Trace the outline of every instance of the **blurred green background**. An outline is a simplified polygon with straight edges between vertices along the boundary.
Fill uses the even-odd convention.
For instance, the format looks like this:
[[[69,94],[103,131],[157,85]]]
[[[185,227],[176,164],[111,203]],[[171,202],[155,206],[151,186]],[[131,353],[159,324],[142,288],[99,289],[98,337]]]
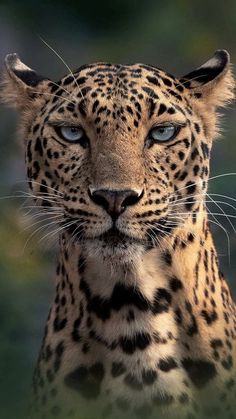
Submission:
[[[40,35],[61,54],[66,62],[73,68],[89,62],[101,60],[126,63],[135,62],[143,62],[159,66],[176,75],[187,73],[208,59],[217,48],[226,48],[231,54],[232,62],[236,64],[236,0],[215,1],[205,0],[192,1],[184,0],[169,1],[144,0],[113,0],[109,2],[105,0],[75,1],[10,1],[0,0],[0,60],[2,64],[6,53],[18,52],[22,60],[40,73],[56,80],[68,72],[63,64],[40,40]],[[26,418],[32,372],[38,352],[49,305],[52,296],[55,259],[54,253],[42,243],[38,243],[39,239],[34,237],[25,245],[33,230],[25,229],[24,219],[24,210],[20,209],[23,199],[0,199],[0,385],[0,419]],[[0,112],[1,125],[0,148],[0,196],[17,195],[19,190],[26,190],[24,183],[20,183],[25,177],[23,153],[15,138],[15,133],[17,117],[14,112],[1,107]],[[222,118],[223,138],[215,143],[212,159],[211,176],[236,171],[236,128],[235,105],[231,105]],[[236,292],[236,281],[234,275],[236,268],[236,236],[231,226],[225,217],[218,216],[218,221],[222,223],[223,229],[212,223],[220,258],[221,266],[231,282],[232,287]],[[236,198],[236,187],[235,176],[226,176],[210,181],[210,191]],[[224,206],[224,210],[232,215],[236,215],[232,208]],[[228,239],[230,243],[230,263],[227,250]],[[214,211],[220,213],[219,208],[213,206]]]

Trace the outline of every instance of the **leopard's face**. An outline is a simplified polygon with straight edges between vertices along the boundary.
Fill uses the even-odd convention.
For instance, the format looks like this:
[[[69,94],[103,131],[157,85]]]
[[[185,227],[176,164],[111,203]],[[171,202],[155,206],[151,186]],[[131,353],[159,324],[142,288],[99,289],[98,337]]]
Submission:
[[[64,77],[57,85],[46,80],[40,81],[42,94],[36,95],[40,87],[34,88],[34,98],[31,102],[33,111],[27,121],[26,156],[28,175],[33,193],[38,196],[43,206],[55,206],[55,211],[60,212],[60,223],[62,230],[66,229],[74,240],[81,241],[92,252],[99,252],[104,256],[119,256],[132,258],[133,254],[158,245],[159,239],[168,235],[190,215],[194,219],[206,192],[212,134],[215,128],[213,107],[205,100],[198,84],[191,90],[188,78],[179,80],[159,69],[141,64],[129,65],[115,65],[103,63],[97,63],[80,68],[75,74]]]

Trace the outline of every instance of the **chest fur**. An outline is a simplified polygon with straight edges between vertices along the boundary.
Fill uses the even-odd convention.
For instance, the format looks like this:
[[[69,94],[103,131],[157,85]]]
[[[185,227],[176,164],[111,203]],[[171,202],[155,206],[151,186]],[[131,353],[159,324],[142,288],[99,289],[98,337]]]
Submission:
[[[175,265],[168,255],[162,255],[163,264],[151,253],[147,259],[146,269],[142,260],[136,272],[117,270],[108,277],[108,272],[99,269],[99,263],[88,263],[82,254],[72,266],[72,270],[67,270],[67,263],[62,257],[58,270],[57,292],[48,322],[47,331],[40,358],[35,387],[39,388],[40,378],[49,386],[48,395],[55,389],[60,400],[65,400],[62,406],[74,406],[74,410],[90,408],[90,416],[99,410],[103,416],[106,411],[112,412],[112,418],[120,417],[123,412],[132,412],[135,418],[139,413],[150,418],[158,412],[160,418],[168,412],[173,417],[187,417],[197,409],[209,409],[214,407],[216,389],[222,395],[222,388],[234,378],[233,359],[234,350],[232,344],[226,345],[223,326],[227,309],[230,328],[233,324],[233,304],[230,315],[230,305],[224,309],[220,305],[216,311],[216,306],[202,297],[202,276],[207,264],[209,287],[215,282],[215,290],[210,299],[218,302],[218,294],[224,292],[226,299],[228,291],[225,283],[216,278],[216,261],[207,256],[195,254],[193,267],[185,267],[184,263]],[[56,402],[53,396],[48,402],[52,410]],[[183,281],[183,275],[187,276],[189,284]]]

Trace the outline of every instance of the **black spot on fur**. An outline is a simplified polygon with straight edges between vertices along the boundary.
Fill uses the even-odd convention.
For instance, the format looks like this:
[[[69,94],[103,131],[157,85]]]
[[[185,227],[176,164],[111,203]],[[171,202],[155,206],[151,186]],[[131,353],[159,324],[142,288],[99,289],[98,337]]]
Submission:
[[[210,312],[206,311],[207,310],[202,310],[201,314],[202,316],[205,320],[208,325],[210,325],[218,319],[218,315],[216,311],[214,310]]]
[[[57,317],[55,317],[53,325],[54,329],[55,332],[59,332],[61,330],[65,327],[67,323],[67,319],[65,318],[62,319],[62,320]]]
[[[172,256],[170,252],[171,251],[165,250],[167,251],[163,252],[163,259],[168,266],[170,266],[172,263]]]
[[[86,82],[87,78],[85,77],[81,77],[76,80],[76,84],[80,84],[78,85],[83,84]]]
[[[201,147],[203,154],[204,158],[208,158],[209,156],[209,148],[207,144],[203,142],[201,142]]]
[[[147,80],[152,84],[156,85],[160,85],[160,84],[157,78],[152,76],[147,76]]]
[[[232,368],[233,364],[233,359],[231,355],[229,355],[224,359],[223,359],[221,363],[224,369],[229,370]]]
[[[172,85],[172,81],[170,79],[163,77],[162,76],[162,80],[166,86],[171,87]]]
[[[167,108],[166,105],[165,105],[161,103],[158,111],[158,116],[162,115],[165,111],[166,113]]]
[[[144,332],[139,332],[141,333],[137,333],[131,338],[125,337],[121,337],[120,340],[120,345],[123,351],[124,352],[128,354],[132,354],[137,350],[144,350],[151,342],[151,338],[149,334]]]
[[[104,366],[100,363],[96,363],[89,368],[85,366],[81,366],[72,372],[67,375],[64,380],[65,385],[70,388],[79,392],[84,398],[91,399],[97,398],[100,392],[100,384],[104,376]]]
[[[154,92],[154,90],[148,87],[144,86],[143,88],[142,86],[142,90],[146,93],[147,93],[148,96],[154,99],[158,99],[158,95]]]
[[[126,370],[126,369],[123,363],[121,362],[113,362],[112,365],[112,367],[111,371],[112,377],[116,378],[117,377],[123,374]]]
[[[183,287],[183,283],[182,285],[181,279],[180,281],[177,277],[173,276],[170,280],[170,287],[173,292],[176,292],[182,289]]]
[[[133,375],[131,374],[127,374],[125,377],[124,382],[126,385],[134,390],[139,391],[141,391],[143,387],[142,383]]]
[[[191,336],[192,338],[193,335],[198,333],[198,327],[197,322],[195,317],[191,312],[191,324],[188,326],[187,331],[188,336]]]
[[[147,385],[151,385],[156,381],[157,377],[157,372],[154,370],[150,369],[148,370],[144,370],[142,373],[142,379],[144,384]]]
[[[38,137],[37,137],[35,145],[35,151],[38,152],[41,157],[43,156],[43,151],[41,139]]]
[[[188,181],[185,186],[187,194],[191,195],[195,192],[196,188],[196,186],[192,181]]]
[[[167,290],[164,288],[158,288],[155,293],[155,296],[153,305],[152,310],[153,314],[159,314],[164,312],[168,312],[172,299],[171,295],[168,290]]]
[[[160,360],[158,366],[160,370],[164,372],[168,372],[173,369],[178,368],[178,366],[176,362],[173,357],[168,357],[164,359],[162,359]]]
[[[114,288],[110,299],[101,298],[99,295],[96,295],[91,298],[88,303],[88,311],[96,313],[97,317],[103,320],[107,320],[110,316],[112,310],[119,311],[123,307],[127,305],[132,305],[141,311],[147,311],[150,307],[151,303],[144,297],[136,287],[128,286],[118,283]]]
[[[211,362],[199,359],[196,359],[186,358],[182,360],[182,364],[184,368],[188,374],[189,377],[195,386],[200,389],[207,385],[209,381],[211,381],[216,375],[217,374],[215,365]]]
[[[85,117],[86,115],[85,100],[81,100],[78,106],[78,109],[81,115]]]
[[[210,343],[211,343],[211,347],[214,349],[217,349],[223,346],[223,343],[221,339],[215,338],[217,339],[212,339]]]

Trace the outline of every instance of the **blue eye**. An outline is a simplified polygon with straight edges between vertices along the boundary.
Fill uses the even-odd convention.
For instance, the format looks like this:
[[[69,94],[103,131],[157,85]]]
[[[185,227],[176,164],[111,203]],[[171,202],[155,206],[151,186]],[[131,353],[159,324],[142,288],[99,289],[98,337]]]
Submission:
[[[79,144],[81,147],[86,148],[89,146],[89,140],[85,132],[81,127],[69,126],[62,126],[53,124],[53,126],[58,136],[65,141],[72,144]]]
[[[85,133],[83,129],[79,127],[67,127],[61,126],[60,129],[61,136],[67,141],[73,143],[79,142],[85,135]]]
[[[172,139],[176,136],[180,129],[180,127],[179,126],[171,125],[165,125],[161,126],[161,125],[153,128],[149,133],[148,138],[154,142],[156,142],[160,143],[168,141]]]

